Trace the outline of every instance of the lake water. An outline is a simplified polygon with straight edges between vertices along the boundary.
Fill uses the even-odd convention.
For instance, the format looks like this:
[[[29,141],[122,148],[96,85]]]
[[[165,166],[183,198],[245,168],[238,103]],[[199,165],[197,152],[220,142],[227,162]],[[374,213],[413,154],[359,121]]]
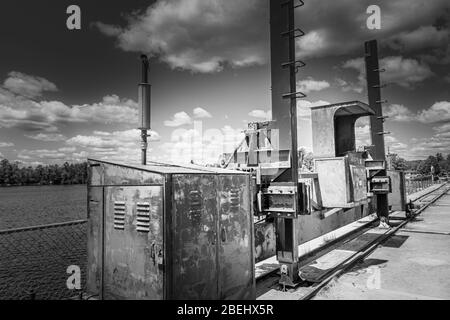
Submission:
[[[86,185],[71,185],[67,186],[40,186],[8,187],[0,188],[0,230],[47,224],[64,222],[74,220],[85,219],[87,215],[87,189]]]

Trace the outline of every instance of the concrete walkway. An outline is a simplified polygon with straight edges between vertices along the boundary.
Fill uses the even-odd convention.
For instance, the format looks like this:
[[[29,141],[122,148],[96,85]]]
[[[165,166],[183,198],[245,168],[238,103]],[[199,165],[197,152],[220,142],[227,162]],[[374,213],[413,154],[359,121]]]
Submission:
[[[448,191],[443,197],[422,212],[415,220],[409,223],[364,260],[348,272],[330,283],[317,295],[314,299],[386,299],[390,300],[407,299],[450,299],[450,194]]]

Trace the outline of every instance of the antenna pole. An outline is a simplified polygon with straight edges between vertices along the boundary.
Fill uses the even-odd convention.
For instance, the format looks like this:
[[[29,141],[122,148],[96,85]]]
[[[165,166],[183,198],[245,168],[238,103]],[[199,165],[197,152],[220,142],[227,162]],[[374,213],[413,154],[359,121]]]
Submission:
[[[142,73],[141,82],[139,85],[139,108],[140,113],[139,118],[140,124],[139,128],[141,131],[141,164],[145,166],[147,162],[148,132],[147,130],[150,129],[150,121],[151,99],[151,87],[149,83],[148,84],[149,65],[148,57],[145,55],[141,55],[142,67]]]

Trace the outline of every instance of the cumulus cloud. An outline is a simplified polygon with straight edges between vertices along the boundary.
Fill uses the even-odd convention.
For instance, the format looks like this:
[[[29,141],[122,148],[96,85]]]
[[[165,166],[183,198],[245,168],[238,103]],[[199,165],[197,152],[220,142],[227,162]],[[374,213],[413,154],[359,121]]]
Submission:
[[[202,108],[200,107],[198,107],[193,110],[193,114],[194,118],[212,118],[212,116],[209,112]]]
[[[77,135],[65,141],[68,146],[67,150],[72,150],[69,148],[76,148],[82,150],[79,152],[71,154],[75,159],[81,159],[89,157],[101,160],[119,161],[122,162],[138,163],[140,159],[140,130],[134,129],[129,130],[108,132],[104,131],[95,131],[90,135]],[[159,141],[161,136],[155,131],[150,130],[148,133],[149,135],[148,142]],[[148,151],[150,157],[152,149],[151,144]]]
[[[441,101],[433,104],[430,108],[423,110],[419,112],[417,117],[420,122],[427,123],[435,123],[450,122],[450,101]]]
[[[391,105],[384,107],[383,105],[383,115],[388,116],[390,121],[397,121],[401,122],[414,120],[415,119],[415,115],[411,112],[412,111],[403,105],[397,104],[391,104]]]
[[[409,109],[403,105],[396,104],[392,104],[383,108],[383,113],[388,116],[390,121],[400,121],[398,122],[416,121],[427,124],[442,124],[433,128],[437,131],[442,132],[450,129],[450,124],[447,123],[450,122],[450,101],[441,101],[439,102],[435,102],[431,107],[424,109],[417,111],[419,112],[414,113]]]
[[[174,114],[171,120],[166,120],[164,121],[164,125],[170,127],[178,127],[183,125],[187,125],[192,123],[192,119],[186,112],[182,111]]]
[[[25,74],[20,72],[13,71],[8,74],[8,78],[3,82],[3,87],[12,92],[19,95],[30,98],[34,98],[42,96],[43,92],[50,91],[57,91],[56,85],[44,78]]]
[[[51,142],[63,141],[67,139],[67,137],[62,134],[54,133],[38,133],[40,134],[28,135],[24,135],[27,137],[31,139],[38,140],[38,141]]]
[[[10,147],[14,146],[14,143],[8,142],[0,142],[0,148],[3,148]]]
[[[430,25],[431,26],[422,26],[412,31],[404,31],[392,36],[387,42],[387,45],[396,50],[407,51],[411,51],[418,50],[426,48],[438,48],[448,44],[450,41],[450,31],[447,29],[439,29],[435,27]]]
[[[126,25],[120,26],[98,22],[93,24],[104,34],[115,38],[118,47],[125,51],[142,52],[157,56],[173,68],[198,72],[214,72],[221,71],[227,63],[233,67],[242,67],[267,63],[269,50],[269,16],[268,7],[257,0],[242,1],[236,0],[159,0],[142,11],[128,15]],[[438,49],[445,45],[445,24],[436,22],[439,18],[444,21],[449,20],[442,14],[448,6],[448,0],[399,0],[380,3],[382,18],[381,30],[368,30],[366,26],[367,7],[373,3],[369,0],[354,1],[350,0],[335,1],[325,0],[308,1],[295,13],[297,25],[306,31],[306,35],[298,38],[296,44],[298,56],[307,59],[348,54],[363,53],[363,42],[371,38],[388,39],[380,45],[402,49],[415,50],[421,48]],[[436,52],[432,51],[429,56],[436,57]]]
[[[314,80],[313,78],[309,77],[308,79],[299,81],[297,83],[298,90],[304,93],[308,93],[312,91],[320,91],[330,87],[330,83],[326,81],[322,80]]]
[[[255,109],[248,113],[249,116],[256,118],[267,120],[271,119],[271,110],[266,110],[266,111],[259,109]]]
[[[383,83],[394,83],[406,88],[412,88],[417,84],[434,75],[433,73],[428,65],[420,62],[414,59],[410,59],[399,56],[391,56],[380,59],[380,67],[385,69],[386,71],[380,74]],[[342,67],[348,69],[352,69],[359,72],[358,79],[360,84],[362,85],[366,83],[365,74],[365,64],[363,58],[358,58],[354,59],[351,59],[343,63]]]
[[[362,93],[364,89],[362,83],[357,83],[349,82],[341,78],[336,78],[335,81],[335,87],[337,87],[341,89],[341,90],[345,92],[354,91],[358,93]]]
[[[233,128],[230,126],[225,126],[220,129],[212,129],[203,130],[202,124],[196,124],[193,129],[189,129],[179,128],[173,131],[171,137],[170,142],[163,143],[160,148],[160,155],[167,161],[173,163],[188,163],[192,161],[197,164],[218,164],[221,156],[225,153],[232,153],[244,137],[242,130]]]
[[[383,46],[388,46],[400,49],[432,48],[444,45],[446,33],[440,29],[434,27],[437,17],[441,17],[448,4],[447,0],[436,0],[432,1],[420,0],[399,0],[380,3],[381,13],[381,30],[368,30],[366,26],[367,15],[366,10],[369,5],[374,3],[369,0],[356,1],[348,0],[337,1],[321,0],[309,1],[300,9],[296,11],[296,18],[300,27],[305,30],[306,35],[297,39],[296,45],[299,58],[310,59],[348,54],[363,53],[363,42],[370,38],[389,39],[379,44]],[[423,36],[428,36],[428,39],[421,39],[423,44],[418,39]],[[417,26],[430,26],[418,29]]]
[[[157,56],[173,68],[207,73],[221,71],[226,64],[236,67],[241,67],[266,63],[268,55],[268,15],[267,8],[257,0],[242,1],[235,0],[161,0],[151,5],[142,13],[133,14],[128,17],[128,24],[124,27],[113,26],[103,23],[95,23],[96,26],[103,34],[117,38],[117,46],[126,51],[139,52],[145,52],[151,55]]]
[[[31,150],[25,149],[21,151],[20,151],[17,157],[22,160],[32,160],[36,159],[45,160],[51,160],[68,161],[72,160],[72,158],[64,152],[62,152],[57,149],[43,149]]]
[[[122,99],[115,95],[110,95],[106,96],[99,102],[91,104],[75,105],[67,105],[60,101],[35,101],[0,87],[0,128],[19,128],[25,131],[43,131],[47,133],[53,133],[59,130],[57,125],[71,123],[97,123],[102,124],[123,123],[132,124],[137,123],[138,112],[136,102],[129,99]]]

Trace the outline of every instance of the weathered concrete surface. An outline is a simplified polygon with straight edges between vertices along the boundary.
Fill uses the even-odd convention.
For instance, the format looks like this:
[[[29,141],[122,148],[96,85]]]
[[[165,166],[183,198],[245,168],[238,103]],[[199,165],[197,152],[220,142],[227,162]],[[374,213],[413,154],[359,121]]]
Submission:
[[[417,217],[416,221],[408,223],[404,228],[377,249],[361,263],[326,287],[314,299],[450,299],[450,193],[448,193],[424,211]]]

